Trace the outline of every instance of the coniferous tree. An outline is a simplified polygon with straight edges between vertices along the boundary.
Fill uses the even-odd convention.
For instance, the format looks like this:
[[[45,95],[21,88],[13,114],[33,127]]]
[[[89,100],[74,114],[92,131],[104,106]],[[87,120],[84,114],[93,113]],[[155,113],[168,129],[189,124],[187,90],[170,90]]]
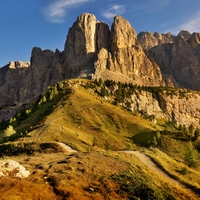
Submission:
[[[193,167],[195,168],[199,166],[199,163],[197,153],[192,143],[190,141],[188,145],[188,150],[185,156],[185,161],[187,162],[188,166]]]
[[[197,140],[200,135],[200,129],[196,129],[194,133],[194,140]]]
[[[99,78],[98,83],[97,81],[97,86],[99,86],[99,88],[102,84],[103,83],[102,78]]]
[[[105,87],[101,87],[100,95],[103,97],[107,96],[106,95],[106,91]]]

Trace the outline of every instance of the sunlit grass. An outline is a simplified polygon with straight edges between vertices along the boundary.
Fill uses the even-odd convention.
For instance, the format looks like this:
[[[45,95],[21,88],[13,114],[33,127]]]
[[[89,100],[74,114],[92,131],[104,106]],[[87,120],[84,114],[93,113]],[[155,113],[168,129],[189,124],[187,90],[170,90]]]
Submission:
[[[174,178],[185,185],[194,189],[197,191],[200,191],[200,178],[199,180],[200,175],[199,168],[196,168],[196,169],[188,167],[188,165],[183,161],[178,161],[174,159],[173,159],[166,154],[156,148],[151,150],[146,150],[145,153],[151,157],[155,163],[159,166],[168,174],[172,177]]]

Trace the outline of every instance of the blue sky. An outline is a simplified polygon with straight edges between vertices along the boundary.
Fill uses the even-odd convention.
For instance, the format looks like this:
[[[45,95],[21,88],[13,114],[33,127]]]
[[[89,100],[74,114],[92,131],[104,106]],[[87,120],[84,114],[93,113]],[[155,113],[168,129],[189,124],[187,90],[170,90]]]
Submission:
[[[170,32],[176,35],[181,30],[187,30],[191,32],[200,32],[200,0],[118,0],[1,0],[0,15],[0,68],[12,61],[20,60],[23,61],[30,61],[31,51],[34,46],[40,47],[43,49],[50,49],[54,51],[57,47],[61,52],[63,50],[68,30],[76,20],[77,16],[85,12],[91,13],[95,15],[99,21],[103,21],[111,25],[115,15],[120,15],[125,18],[130,22],[138,34],[141,31],[147,31],[165,33]]]

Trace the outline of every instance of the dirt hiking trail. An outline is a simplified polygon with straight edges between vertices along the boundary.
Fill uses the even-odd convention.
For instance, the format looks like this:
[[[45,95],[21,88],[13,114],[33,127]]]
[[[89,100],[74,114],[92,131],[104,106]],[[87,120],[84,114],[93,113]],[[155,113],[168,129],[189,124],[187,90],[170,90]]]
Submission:
[[[189,192],[192,193],[196,194],[194,193],[195,192],[186,187],[184,185],[172,178],[168,175],[155,164],[148,156],[143,153],[139,151],[120,151],[122,152],[130,154],[133,154],[140,159],[140,161],[144,164],[150,169],[156,173],[161,177],[159,178],[164,178],[169,181],[175,186],[178,186],[183,188]]]
[[[77,151],[73,149],[69,146],[61,142],[56,142],[63,150],[68,152],[71,153],[77,153]]]

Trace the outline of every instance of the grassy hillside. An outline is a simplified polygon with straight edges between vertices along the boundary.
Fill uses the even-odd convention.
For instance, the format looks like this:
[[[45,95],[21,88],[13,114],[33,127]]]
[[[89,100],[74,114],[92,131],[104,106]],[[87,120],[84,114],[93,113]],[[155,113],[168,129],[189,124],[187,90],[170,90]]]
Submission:
[[[16,125],[15,129],[19,135],[26,136],[23,140],[29,140],[34,141],[38,140],[43,141],[61,141],[71,145],[77,149],[83,151],[87,151],[93,148],[98,148],[114,150],[121,150],[135,147],[134,140],[134,136],[142,133],[146,133],[147,139],[152,139],[155,130],[150,122],[139,117],[134,116],[131,112],[119,106],[115,106],[92,90],[84,88],[89,81],[83,80],[75,80],[69,82],[67,94],[58,94],[53,99],[41,104],[34,112],[29,114],[26,118]]]
[[[84,165],[82,173],[89,177],[93,173],[97,173],[94,181],[90,183],[85,180],[89,185],[84,186],[89,193],[96,194],[87,196],[89,198],[98,198],[97,192],[105,195],[109,190],[113,197],[125,199],[134,199],[137,197],[146,198],[142,194],[147,195],[149,199],[196,199],[195,192],[199,193],[200,189],[198,177],[200,168],[198,164],[199,154],[197,150],[200,145],[198,141],[189,142],[183,138],[177,137],[178,129],[165,121],[158,119],[156,124],[147,120],[123,107],[120,103],[116,103],[112,95],[104,95],[101,87],[90,81],[81,79],[77,79],[58,83],[56,87],[48,88],[47,92],[39,97],[31,107],[26,106],[24,110],[16,115],[8,124],[12,125],[16,133],[8,137],[3,137],[6,127],[0,131],[0,139],[2,143],[0,146],[0,153],[5,156],[3,152],[9,152],[9,155],[17,151],[21,152],[25,157],[14,158],[23,163],[28,159],[24,153],[26,152],[30,156],[38,156],[40,161],[40,165],[44,165],[44,160],[49,158],[40,157],[38,153],[47,153],[46,149],[40,152],[40,148],[45,146],[53,150],[48,152],[61,155],[59,149],[53,141],[57,141],[65,143],[80,152],[79,159],[79,163],[89,163]],[[127,150],[138,150],[138,149],[148,155],[161,168],[170,176],[177,180],[188,188],[192,188],[191,193],[181,187],[174,186],[166,180],[161,180],[159,176],[142,163],[135,156],[118,153],[118,151]],[[54,176],[53,180],[57,183],[53,185],[55,191],[65,191],[62,184],[67,184],[65,179],[61,178],[65,172],[66,166],[58,172],[55,167],[54,171],[48,170],[49,176]],[[96,159],[97,157],[104,163],[113,162],[112,169],[116,163],[110,160],[114,159],[120,166],[112,173],[105,173],[103,177],[100,171],[106,170],[109,166],[98,163]],[[79,177],[75,177],[75,173],[81,169],[76,166],[77,162],[72,168],[73,177],[77,182]],[[32,161],[27,167],[33,167]],[[102,199],[112,199],[109,195],[109,198],[99,198]],[[194,161],[196,165],[189,165]],[[53,166],[49,159],[48,164]],[[40,173],[48,173],[45,170]],[[107,183],[109,188],[104,187]],[[57,166],[58,162],[53,164]],[[35,165],[37,169],[38,163]],[[91,172],[92,168],[95,172]],[[94,187],[97,189],[89,189]],[[189,151],[191,155],[187,154]],[[61,162],[66,163],[63,161],[56,161]]]

